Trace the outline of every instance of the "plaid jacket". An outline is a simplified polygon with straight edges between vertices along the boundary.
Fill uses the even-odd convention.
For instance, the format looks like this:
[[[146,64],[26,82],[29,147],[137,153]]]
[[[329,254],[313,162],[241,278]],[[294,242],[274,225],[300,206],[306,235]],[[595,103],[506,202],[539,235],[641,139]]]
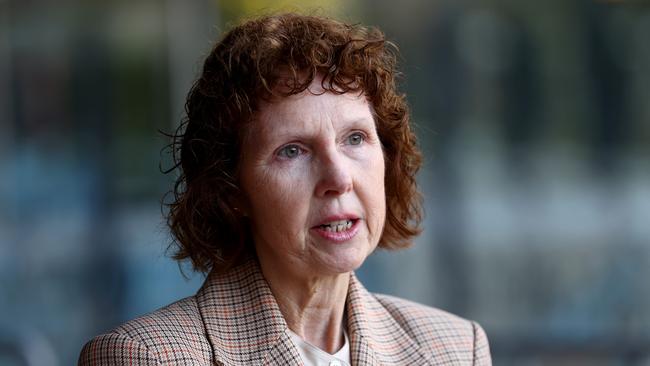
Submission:
[[[222,275],[210,274],[197,294],[129,322],[106,334],[98,336],[84,346],[79,359],[79,365],[296,365],[302,365],[299,354],[287,331],[287,325],[256,261],[252,260]],[[390,296],[369,293],[352,274],[347,297],[346,310],[352,365],[492,365],[486,335],[479,325],[439,310]]]

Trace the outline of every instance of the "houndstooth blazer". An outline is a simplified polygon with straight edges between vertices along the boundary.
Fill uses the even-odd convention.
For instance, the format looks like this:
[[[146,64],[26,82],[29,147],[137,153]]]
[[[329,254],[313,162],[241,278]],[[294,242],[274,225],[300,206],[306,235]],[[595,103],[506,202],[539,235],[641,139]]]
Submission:
[[[299,354],[288,333],[286,323],[256,261],[252,260],[224,274],[210,274],[197,294],[131,321],[88,342],[81,351],[79,365],[99,366],[114,365],[303,365]],[[492,365],[486,334],[479,325],[439,310],[390,296],[369,293],[352,274],[347,297],[346,310],[352,365]]]

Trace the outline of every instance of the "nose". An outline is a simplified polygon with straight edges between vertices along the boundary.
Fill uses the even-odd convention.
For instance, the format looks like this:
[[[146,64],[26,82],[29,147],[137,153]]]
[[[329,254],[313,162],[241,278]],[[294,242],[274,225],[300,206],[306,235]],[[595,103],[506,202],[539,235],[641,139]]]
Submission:
[[[319,179],[316,188],[316,195],[320,197],[337,196],[352,191],[353,183],[350,164],[344,156],[333,148],[323,154],[317,163],[317,167]]]

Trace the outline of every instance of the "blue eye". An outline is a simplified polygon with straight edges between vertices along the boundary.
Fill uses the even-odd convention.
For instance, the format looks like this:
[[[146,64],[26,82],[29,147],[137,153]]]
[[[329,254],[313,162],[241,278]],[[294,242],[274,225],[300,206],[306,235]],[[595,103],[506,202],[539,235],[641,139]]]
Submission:
[[[302,153],[302,149],[299,146],[295,145],[288,145],[279,150],[277,155],[283,158],[284,158],[292,159],[297,157]]]
[[[348,137],[348,143],[351,145],[359,145],[365,140],[364,136],[360,133],[354,133]]]

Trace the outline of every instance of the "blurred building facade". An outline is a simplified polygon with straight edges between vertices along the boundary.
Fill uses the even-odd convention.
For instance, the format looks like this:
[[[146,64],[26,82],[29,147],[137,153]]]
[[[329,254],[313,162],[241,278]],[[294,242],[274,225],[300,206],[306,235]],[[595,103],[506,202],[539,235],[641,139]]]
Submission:
[[[174,177],[161,174],[159,167],[170,164],[163,147],[169,142],[159,131],[172,131],[182,118],[184,97],[200,68],[201,60],[228,22],[269,9],[317,6],[343,20],[380,26],[402,51],[403,90],[407,93],[426,163],[419,177],[427,211],[423,234],[411,250],[396,253],[380,252],[372,256],[358,274],[371,290],[403,296],[477,320],[487,329],[497,365],[650,365],[650,171],[650,5],[644,1],[405,1],[303,2],[146,0],[137,2],[27,1],[0,0],[0,331],[0,365],[72,365],[84,341],[127,320],[195,292],[202,281],[201,275],[182,276],[181,269],[167,256],[170,239],[161,214],[161,198],[170,189]]]

